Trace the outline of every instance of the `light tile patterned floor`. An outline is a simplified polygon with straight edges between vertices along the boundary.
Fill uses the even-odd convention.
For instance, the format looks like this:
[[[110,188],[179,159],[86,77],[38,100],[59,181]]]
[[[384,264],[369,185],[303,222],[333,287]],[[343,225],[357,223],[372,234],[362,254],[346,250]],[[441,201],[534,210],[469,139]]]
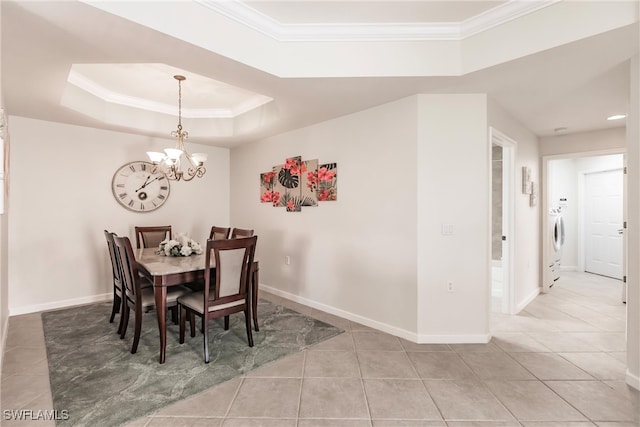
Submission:
[[[262,296],[345,329],[345,333],[302,352],[277,361],[166,408],[148,417],[133,421],[129,426],[214,426],[333,427],[469,426],[581,427],[586,426],[623,427],[640,426],[640,393],[625,385],[625,307],[620,301],[620,282],[589,274],[566,272],[550,294],[540,295],[518,316],[492,315],[492,341],[485,345],[418,345],[340,318],[266,294]],[[39,313],[10,319],[0,397],[2,409],[47,409],[52,407],[42,328]],[[34,425],[3,420],[2,425]],[[55,424],[39,421],[36,426],[51,426]]]

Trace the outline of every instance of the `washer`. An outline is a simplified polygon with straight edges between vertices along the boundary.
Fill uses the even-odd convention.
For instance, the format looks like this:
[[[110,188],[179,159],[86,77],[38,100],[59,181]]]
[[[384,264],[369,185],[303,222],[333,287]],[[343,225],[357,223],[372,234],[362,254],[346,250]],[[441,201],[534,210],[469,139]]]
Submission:
[[[548,221],[550,237],[550,246],[548,252],[548,258],[545,264],[547,267],[547,276],[545,280],[547,280],[550,288],[560,279],[560,269],[562,250],[565,240],[565,231],[564,222],[560,208],[556,208],[549,211],[549,221]]]

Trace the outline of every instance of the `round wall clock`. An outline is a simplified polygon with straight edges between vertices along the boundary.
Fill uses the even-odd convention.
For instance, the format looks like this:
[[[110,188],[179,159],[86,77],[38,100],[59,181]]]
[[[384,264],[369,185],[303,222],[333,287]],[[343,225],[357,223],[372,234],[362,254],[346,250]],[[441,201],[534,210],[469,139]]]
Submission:
[[[162,206],[168,198],[170,192],[170,188],[168,180],[164,174],[158,170],[156,172],[154,164],[142,161],[134,161],[126,164],[117,169],[113,176],[112,183],[112,189],[114,197],[123,207],[136,212],[150,212]]]

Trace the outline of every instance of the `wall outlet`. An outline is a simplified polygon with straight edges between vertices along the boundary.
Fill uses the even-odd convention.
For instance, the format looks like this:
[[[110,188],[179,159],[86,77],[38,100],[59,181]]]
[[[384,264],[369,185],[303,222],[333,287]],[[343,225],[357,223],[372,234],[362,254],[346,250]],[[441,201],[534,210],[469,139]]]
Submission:
[[[452,292],[454,291],[453,282],[449,281],[447,285],[447,290],[448,292]]]
[[[284,263],[285,261],[285,265],[290,265],[290,256],[285,256]]]

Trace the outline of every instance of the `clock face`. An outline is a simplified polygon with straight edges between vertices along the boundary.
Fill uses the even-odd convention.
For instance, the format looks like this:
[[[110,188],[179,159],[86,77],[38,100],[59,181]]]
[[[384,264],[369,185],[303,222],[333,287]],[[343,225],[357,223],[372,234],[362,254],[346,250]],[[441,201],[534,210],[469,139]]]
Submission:
[[[168,198],[170,191],[169,181],[161,171],[155,171],[155,166],[151,163],[140,161],[135,161],[121,166],[115,173],[112,180],[112,190],[115,198],[121,205],[130,210],[137,212],[147,212],[152,211],[162,206]]]

